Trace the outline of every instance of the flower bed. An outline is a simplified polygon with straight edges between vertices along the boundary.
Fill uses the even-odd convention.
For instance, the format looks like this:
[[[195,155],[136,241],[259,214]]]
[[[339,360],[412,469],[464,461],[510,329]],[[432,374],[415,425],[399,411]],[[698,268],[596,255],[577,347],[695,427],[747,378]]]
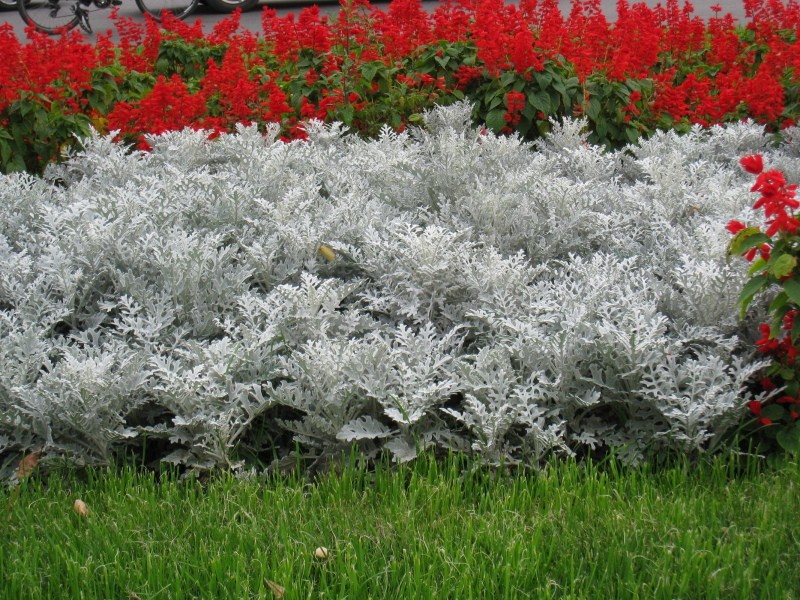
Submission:
[[[535,148],[470,126],[471,106],[462,103],[425,115],[425,127],[364,140],[332,125],[310,124],[307,141],[281,142],[279,124],[263,135],[255,125],[211,140],[192,130],[145,138],[152,151],[131,153],[105,136],[89,139],[86,150],[38,178],[25,174],[5,175],[0,190],[3,273],[0,320],[0,453],[14,465],[21,452],[39,448],[83,462],[107,462],[117,454],[134,452],[187,465],[210,467],[285,458],[295,451],[314,460],[356,445],[368,457],[386,450],[397,460],[409,460],[424,448],[469,452],[489,462],[537,462],[555,454],[600,455],[612,450],[631,462],[669,454],[694,455],[715,450],[748,418],[747,402],[767,399],[744,390],[766,364],[753,345],[758,323],[767,320],[763,298],[752,303],[744,321],[738,318],[736,291],[745,283],[745,268],[726,258],[729,219],[760,223],[739,157],[762,151],[766,163],[798,180],[796,143],[773,149],[762,127],[751,123],[657,135],[624,151],[605,151],[588,143],[581,120],[561,123]]]
[[[800,12],[795,2],[744,0],[748,22],[739,25],[722,13],[706,22],[694,16],[690,5],[671,0],[661,9],[619,2],[617,22],[609,23],[599,9],[599,0],[579,0],[566,18],[561,15],[556,0],[527,0],[509,7],[500,0],[446,1],[432,13],[425,13],[416,0],[393,0],[384,13],[362,0],[347,1],[336,19],[327,20],[312,6],[282,19],[269,9],[263,14],[263,36],[240,31],[236,14],[221,23],[206,37],[199,25],[165,20],[162,28],[118,18],[119,44],[101,36],[95,45],[88,44],[76,32],[58,40],[35,35],[28,44],[18,43],[9,27],[0,30],[5,59],[0,68],[0,169],[39,171],[66,144],[74,143],[73,132],[86,133],[90,124],[103,132],[117,129],[121,138],[143,146],[142,134],[176,130],[186,126],[217,132],[232,131],[237,123],[280,122],[286,139],[306,135],[299,123],[310,118],[342,122],[356,130],[374,136],[384,124],[398,131],[419,119],[420,110],[466,98],[473,104],[473,118],[496,132],[517,131],[530,140],[548,131],[551,117],[587,117],[590,142],[616,148],[659,129],[687,130],[695,123],[707,125],[751,118],[775,131],[794,123],[800,109],[796,71],[800,62],[797,34]]]
[[[385,451],[401,462],[428,448],[471,452],[489,461],[539,461],[553,454],[599,455],[612,450],[633,463],[660,454],[699,454],[719,448],[740,428],[762,428],[766,445],[800,451],[797,374],[797,198],[796,80],[798,7],[793,3],[746,3],[750,23],[740,28],[722,15],[704,23],[672,1],[663,10],[620,4],[618,22],[607,24],[595,2],[581,3],[563,20],[554,3],[446,3],[429,15],[413,2],[394,0],[386,15],[354,1],[331,23],[310,7],[297,21],[264,11],[264,37],[240,32],[235,14],[205,38],[199,27],[168,19],[162,28],[119,20],[120,44],[101,38],[93,47],[74,35],[9,42],[9,59],[0,66],[0,157],[5,172],[0,190],[1,319],[0,471],[6,472],[30,449],[97,464],[132,450],[192,467],[228,466],[300,455],[319,460],[354,443],[369,457]],[[755,215],[742,167],[757,177]],[[725,254],[741,254],[754,263],[747,274]]]

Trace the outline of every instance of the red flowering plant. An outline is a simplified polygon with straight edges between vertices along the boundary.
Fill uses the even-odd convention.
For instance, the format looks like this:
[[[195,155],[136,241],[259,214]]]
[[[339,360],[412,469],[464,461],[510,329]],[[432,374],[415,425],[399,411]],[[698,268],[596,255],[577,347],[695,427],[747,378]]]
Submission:
[[[236,13],[205,34],[200,25],[174,20],[136,22],[116,16],[118,43],[101,34],[93,47],[77,31],[58,39],[32,34],[28,44],[18,42],[9,27],[0,27],[5,59],[0,66],[0,171],[41,169],[91,124],[107,132],[109,119],[122,127],[127,140],[168,128],[205,127],[217,132],[232,130],[236,122],[280,117],[286,136],[303,135],[298,122],[312,118],[342,121],[361,134],[375,135],[385,124],[400,130],[433,104],[446,104],[465,98],[473,104],[473,118],[496,132],[516,132],[529,140],[548,133],[551,118],[587,117],[590,142],[618,148],[658,129],[686,130],[696,124],[708,125],[753,118],[775,132],[796,122],[800,109],[800,5],[776,0],[743,0],[749,22],[743,25],[718,11],[706,22],[695,15],[690,3],[670,0],[655,7],[618,0],[616,22],[607,21],[597,0],[574,0],[569,15],[562,14],[558,0],[521,0],[517,5],[498,0],[443,0],[433,12],[423,11],[418,0],[393,0],[387,7],[372,7],[367,0],[344,0],[341,12],[329,20],[315,7],[303,9],[296,18],[265,9],[262,37],[240,32]],[[172,106],[187,98],[192,110],[177,115],[162,115],[153,98]]]
[[[771,320],[759,326],[760,337],[755,343],[757,350],[772,359],[756,386],[765,393],[766,401],[754,400],[747,404],[755,422],[770,440],[774,440],[783,450],[800,453],[800,301],[800,270],[797,265],[800,254],[800,221],[798,211],[800,204],[796,196],[797,185],[789,184],[781,170],[765,169],[762,155],[751,155],[741,159],[742,168],[757,177],[751,191],[761,194],[752,207],[764,213],[764,226],[748,225],[737,220],[728,223],[727,228],[733,235],[729,248],[729,255],[741,255],[752,264],[749,270],[750,279],[743,288],[738,299],[742,316],[757,294],[772,291],[776,292],[768,308]]]

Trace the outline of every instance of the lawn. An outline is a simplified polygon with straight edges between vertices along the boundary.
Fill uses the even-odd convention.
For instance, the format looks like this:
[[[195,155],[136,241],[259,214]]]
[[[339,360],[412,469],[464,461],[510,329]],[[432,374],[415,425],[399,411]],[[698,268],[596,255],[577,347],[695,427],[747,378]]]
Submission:
[[[20,488],[0,494],[4,509],[0,514],[0,598],[50,598],[648,598],[791,598],[800,587],[800,574],[796,568],[800,528],[792,515],[800,481],[800,463],[791,460],[767,469],[752,459],[714,461],[659,468],[624,469],[610,462],[599,465],[569,461],[552,462],[540,471],[473,468],[462,457],[439,460],[426,457],[401,468],[384,462],[369,470],[352,458],[313,481],[298,473],[246,478],[182,479],[123,468],[116,471],[64,472],[24,480]],[[84,502],[89,514],[81,515],[73,506],[77,498]]]

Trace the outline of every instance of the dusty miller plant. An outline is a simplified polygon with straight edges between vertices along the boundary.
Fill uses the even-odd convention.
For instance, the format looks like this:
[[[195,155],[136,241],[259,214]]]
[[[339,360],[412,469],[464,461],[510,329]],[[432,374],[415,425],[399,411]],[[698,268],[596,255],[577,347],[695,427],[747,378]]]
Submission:
[[[745,416],[743,388],[758,368],[747,323],[738,322],[735,299],[744,274],[725,261],[726,223],[749,210],[749,183],[735,164],[743,153],[770,151],[774,164],[789,163],[797,154],[795,141],[770,150],[765,133],[752,123],[658,136],[614,154],[587,145],[582,121],[554,123],[552,136],[536,145],[486,133],[469,125],[470,106],[458,105],[426,114],[426,127],[398,134],[387,129],[375,140],[359,139],[337,125],[307,124],[308,140],[285,143],[250,126],[209,141],[203,132],[185,131],[151,138],[151,153],[132,152],[97,134],[65,164],[49,168],[43,180],[20,174],[3,176],[0,199],[0,452],[7,476],[23,453],[35,450],[81,463],[107,463],[121,453],[157,447],[159,459],[191,467],[237,467],[250,459],[264,464],[299,454],[320,460],[354,444],[369,457],[386,450],[398,461],[412,460],[423,448],[471,452],[487,461],[536,463],[549,456],[615,451],[633,463],[657,453],[697,454],[714,448]]]

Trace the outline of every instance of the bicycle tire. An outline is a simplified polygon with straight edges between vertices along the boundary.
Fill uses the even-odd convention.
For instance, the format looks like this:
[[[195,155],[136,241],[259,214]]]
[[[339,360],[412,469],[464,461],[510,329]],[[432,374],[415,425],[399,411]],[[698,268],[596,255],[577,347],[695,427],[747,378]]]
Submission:
[[[160,22],[164,13],[169,12],[175,17],[182,20],[186,18],[194,12],[198,4],[198,0],[135,0],[137,7],[142,13],[150,16],[158,22]]]
[[[80,0],[18,0],[17,9],[24,22],[39,31],[51,35],[55,35],[75,28],[80,22],[80,16],[75,10]]]
[[[206,4],[214,11],[220,13],[231,13],[238,9],[244,12],[251,10],[258,2],[258,0],[205,0]]]

